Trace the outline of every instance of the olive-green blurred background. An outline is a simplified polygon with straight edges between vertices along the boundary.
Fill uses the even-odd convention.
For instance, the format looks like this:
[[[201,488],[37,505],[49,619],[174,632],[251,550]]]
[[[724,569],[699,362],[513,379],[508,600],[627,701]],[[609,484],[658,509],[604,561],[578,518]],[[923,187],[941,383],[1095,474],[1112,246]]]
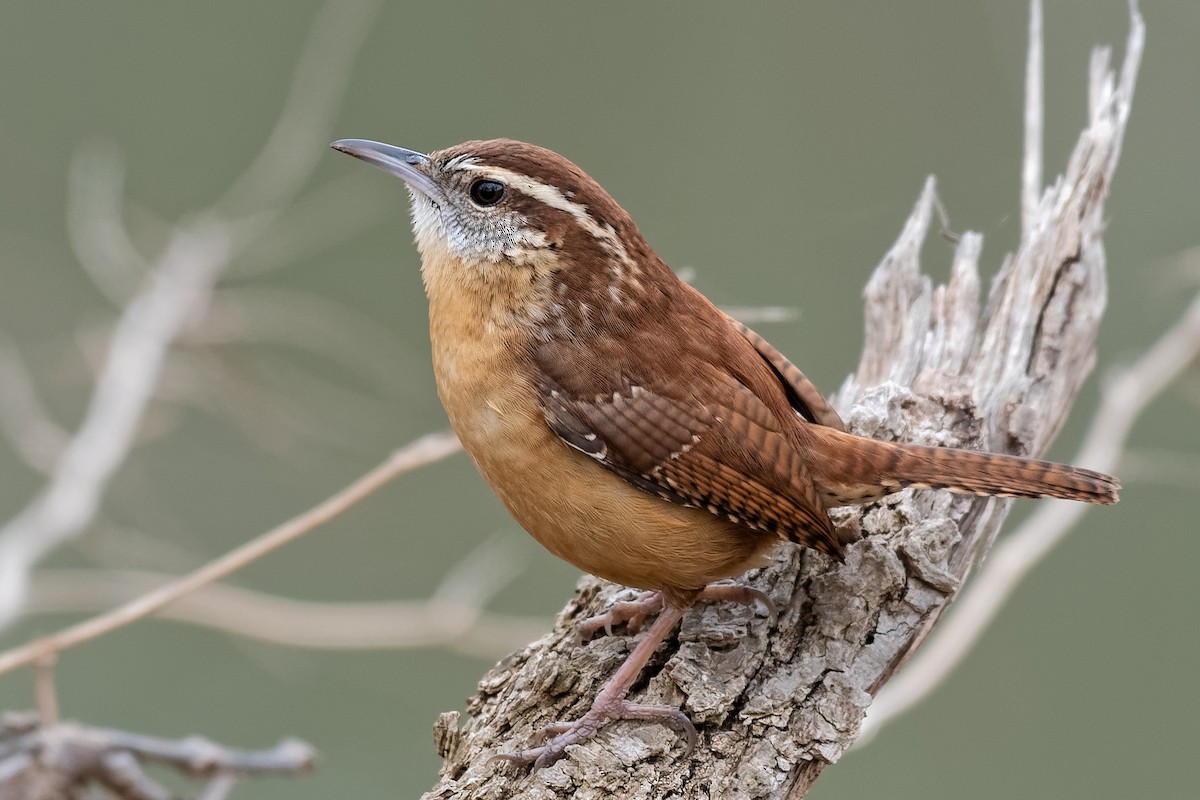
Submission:
[[[628,209],[668,264],[694,268],[698,287],[722,306],[793,305],[797,319],[758,327],[829,391],[854,367],[861,343],[860,288],[901,227],[926,174],[935,173],[954,228],[983,230],[988,272],[1017,238],[1026,9],[1019,1],[956,3],[386,4],[360,54],[334,127],[313,148],[339,137],[371,137],[422,150],[503,134],[557,148],[587,169]],[[825,774],[813,797],[1181,797],[1191,793],[1198,722],[1196,523],[1197,383],[1194,379],[1153,406],[1132,439],[1139,452],[1168,451],[1172,478],[1128,475],[1121,505],[1097,512],[1026,581],[975,652],[933,698]],[[247,165],[273,126],[318,2],[142,2],[3,3],[0,20],[0,330],[19,344],[54,415],[74,428],[87,398],[87,371],[79,347],[113,318],[114,308],[80,270],[67,243],[65,201],[71,153],[86,141],[107,141],[125,153],[129,223],[153,249],[166,222],[212,202]],[[244,418],[185,405],[160,406],[148,424],[158,427],[114,480],[97,530],[50,562],[183,570],[310,506],[378,461],[391,448],[444,425],[428,362],[424,304],[401,184],[333,152],[325,153],[310,186],[339,181],[345,196],[327,227],[307,220],[236,264],[222,286],[244,298],[301,290],[335,301],[374,335],[359,338],[363,368],[272,340],[204,350],[240,380]],[[286,733],[312,740],[324,755],[318,772],[301,782],[263,781],[240,786],[237,798],[414,797],[436,779],[430,728],[438,712],[459,707],[490,662],[435,650],[330,653],[278,648],[150,620],[66,654],[58,672],[64,715],[168,737],[200,732],[232,745],[264,747]],[[1109,210],[1110,309],[1099,342],[1099,366],[1053,456],[1071,457],[1106,369],[1135,357],[1184,307],[1195,286],[1172,258],[1200,241],[1196,196],[1200,181],[1200,4],[1146,2],[1147,50]],[[341,601],[426,597],[455,562],[497,531],[511,536],[530,565],[494,608],[549,618],[571,593],[577,573],[525,540],[462,455],[402,479],[349,514],[235,576],[234,583],[288,596]],[[1086,63],[1094,43],[1123,44],[1129,27],[1123,1],[1047,0],[1047,176],[1059,172],[1085,118]],[[42,482],[0,442],[0,518],[16,513]],[[32,705],[29,673],[0,677],[0,709]],[[4,633],[6,647],[70,621],[40,616]],[[945,276],[952,247],[935,236],[925,249],[928,269]],[[269,260],[299,241],[300,254],[266,270]],[[292,321],[303,330],[307,311],[295,306]]]

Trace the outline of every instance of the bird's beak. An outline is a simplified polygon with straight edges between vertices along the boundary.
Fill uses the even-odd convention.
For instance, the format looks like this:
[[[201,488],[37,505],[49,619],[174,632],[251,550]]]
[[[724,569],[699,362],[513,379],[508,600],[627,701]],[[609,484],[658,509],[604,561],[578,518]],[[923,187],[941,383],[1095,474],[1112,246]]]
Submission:
[[[332,148],[362,160],[402,179],[410,186],[436,201],[441,196],[438,186],[424,169],[431,163],[429,156],[418,152],[395,146],[369,140],[357,139],[342,139],[331,143]]]

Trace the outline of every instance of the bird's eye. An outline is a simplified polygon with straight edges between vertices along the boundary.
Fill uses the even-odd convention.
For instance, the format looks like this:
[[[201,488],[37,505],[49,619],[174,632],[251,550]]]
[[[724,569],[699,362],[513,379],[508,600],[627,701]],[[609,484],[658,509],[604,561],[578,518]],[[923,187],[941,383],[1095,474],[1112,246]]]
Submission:
[[[490,179],[479,179],[472,183],[469,190],[470,196],[474,203],[482,207],[493,206],[502,200],[506,192],[506,184]]]

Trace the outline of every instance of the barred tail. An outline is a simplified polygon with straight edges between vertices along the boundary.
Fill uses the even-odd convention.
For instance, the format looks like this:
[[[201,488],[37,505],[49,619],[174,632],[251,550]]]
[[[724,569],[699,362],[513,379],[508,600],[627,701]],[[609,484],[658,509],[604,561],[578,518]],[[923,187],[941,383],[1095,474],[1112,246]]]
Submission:
[[[813,465],[814,478],[828,503],[836,505],[865,502],[906,487],[932,488],[977,495],[1038,498],[1049,497],[1106,505],[1118,502],[1119,482],[1111,476],[1091,470],[1050,462],[1005,455],[877,441],[854,436],[827,428],[812,426],[807,429],[817,450]]]

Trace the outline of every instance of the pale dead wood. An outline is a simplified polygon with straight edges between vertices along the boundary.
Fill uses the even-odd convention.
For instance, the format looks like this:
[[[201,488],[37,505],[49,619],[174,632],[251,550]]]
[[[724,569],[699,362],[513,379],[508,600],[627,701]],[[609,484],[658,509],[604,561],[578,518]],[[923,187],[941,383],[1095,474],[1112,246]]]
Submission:
[[[872,704],[855,746],[863,745],[885,725],[927,697],[964,658],[1021,581],[1068,534],[1075,529],[1089,507],[1073,503],[1047,501],[992,550],[987,561],[957,599],[945,623],[937,628],[932,641],[918,652],[897,678],[882,688]],[[1124,446],[1135,422],[1149,404],[1171,385],[1200,355],[1200,296],[1196,297],[1180,320],[1133,364],[1109,378],[1085,440],[1074,461],[1110,473],[1121,465],[1123,476],[1130,472]],[[1196,475],[1196,464],[1176,464],[1175,475]],[[1160,464],[1169,456],[1158,452],[1152,460]]]
[[[694,608],[654,663],[647,683],[633,692],[637,702],[680,704],[700,728],[700,746],[685,759],[673,733],[652,726],[624,723],[611,726],[558,763],[531,775],[487,762],[494,753],[527,745],[541,725],[579,716],[631,646],[625,636],[601,639],[581,648],[574,644],[574,625],[610,604],[623,590],[589,577],[581,581],[579,594],[560,614],[555,630],[490,671],[467,708],[472,718],[459,730],[456,712],[439,718],[434,736],[444,760],[442,779],[425,798],[732,798],[798,798],[854,742],[871,699],[928,634],[982,553],[991,546],[1010,501],[959,497],[937,492],[904,492],[874,506],[839,511],[836,522],[865,534],[840,566],[817,554],[782,548],[774,565],[749,576],[754,585],[770,594],[782,613],[775,628],[745,608]],[[1041,153],[1027,154],[1021,205],[1029,207],[1020,249],[1005,260],[984,308],[979,309],[978,234],[961,237],[949,284],[935,288],[917,263],[935,205],[934,182],[929,180],[904,230],[865,288],[866,346],[858,369],[835,398],[851,430],[876,437],[1032,455],[1044,452],[1060,427],[1094,361],[1094,339],[1106,299],[1103,249],[1104,207],[1117,161],[1142,50],[1143,26],[1136,9],[1131,7],[1131,28],[1122,73],[1113,76],[1093,58],[1090,117],[1063,176],[1045,193],[1037,185]]]

